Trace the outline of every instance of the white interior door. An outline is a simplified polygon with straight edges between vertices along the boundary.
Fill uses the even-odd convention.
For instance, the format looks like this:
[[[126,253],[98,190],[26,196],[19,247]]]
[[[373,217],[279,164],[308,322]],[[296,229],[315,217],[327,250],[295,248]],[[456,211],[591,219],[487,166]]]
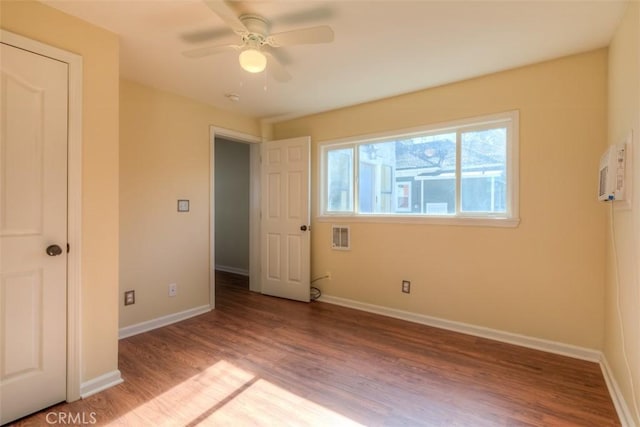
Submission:
[[[1,43],[0,135],[0,423],[5,423],[66,399],[66,298],[67,264],[66,248],[67,236],[67,131],[68,64]]]
[[[310,137],[304,137],[284,140],[263,143],[262,162],[261,276],[262,293],[285,298],[308,302],[310,298],[310,245],[309,182],[310,160]]]

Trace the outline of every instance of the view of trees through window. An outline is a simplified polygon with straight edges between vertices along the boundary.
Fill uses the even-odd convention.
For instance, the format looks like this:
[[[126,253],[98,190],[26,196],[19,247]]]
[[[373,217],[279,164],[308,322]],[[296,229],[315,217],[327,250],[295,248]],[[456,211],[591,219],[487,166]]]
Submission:
[[[461,130],[382,142],[353,144],[349,146],[330,147],[325,151],[326,171],[325,180],[327,195],[325,209],[326,213],[390,214],[395,215],[429,215],[440,216],[461,213],[505,213],[507,208],[507,128],[502,126],[488,129],[474,130]]]

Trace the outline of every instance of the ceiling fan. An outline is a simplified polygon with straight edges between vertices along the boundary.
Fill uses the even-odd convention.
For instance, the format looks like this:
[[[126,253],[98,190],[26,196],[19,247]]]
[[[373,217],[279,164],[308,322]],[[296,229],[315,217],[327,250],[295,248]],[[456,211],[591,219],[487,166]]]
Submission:
[[[250,73],[258,73],[264,71],[268,64],[270,72],[277,81],[284,82],[290,80],[291,76],[280,61],[274,55],[272,49],[287,46],[306,44],[331,43],[334,39],[334,32],[330,26],[319,26],[271,34],[269,21],[263,17],[255,14],[243,14],[238,16],[224,0],[203,0],[205,4],[225,22],[235,33],[241,37],[241,43],[237,45],[217,45],[193,49],[183,52],[184,57],[197,58],[230,51],[239,51],[239,61],[242,68]]]

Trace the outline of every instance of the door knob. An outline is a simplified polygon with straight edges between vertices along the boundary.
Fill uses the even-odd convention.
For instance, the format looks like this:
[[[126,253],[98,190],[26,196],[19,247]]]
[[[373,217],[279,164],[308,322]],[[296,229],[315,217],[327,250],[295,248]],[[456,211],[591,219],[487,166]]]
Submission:
[[[307,230],[307,226],[306,225],[302,225],[300,228],[301,231],[305,231]]]
[[[47,247],[46,250],[47,255],[52,256],[58,256],[62,254],[62,250],[60,246],[54,244]]]

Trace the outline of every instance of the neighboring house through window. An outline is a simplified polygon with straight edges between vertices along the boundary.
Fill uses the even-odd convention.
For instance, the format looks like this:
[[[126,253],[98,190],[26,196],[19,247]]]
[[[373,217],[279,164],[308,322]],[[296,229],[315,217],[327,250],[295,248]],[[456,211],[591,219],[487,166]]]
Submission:
[[[459,223],[515,226],[518,221],[518,113],[514,111],[381,135],[373,135],[345,141],[333,141],[320,144],[321,182],[319,218],[349,217],[356,220],[408,220],[426,222]]]

